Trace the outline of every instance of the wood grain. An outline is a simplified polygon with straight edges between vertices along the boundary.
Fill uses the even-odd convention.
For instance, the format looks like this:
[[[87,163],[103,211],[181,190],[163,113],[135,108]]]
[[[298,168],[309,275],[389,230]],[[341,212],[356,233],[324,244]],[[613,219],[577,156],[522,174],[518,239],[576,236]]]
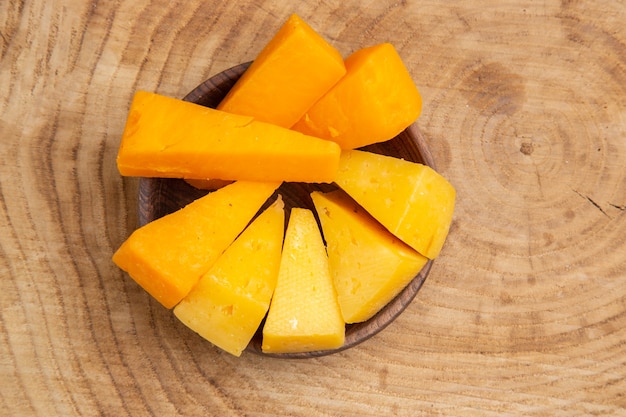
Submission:
[[[506,1],[302,2],[290,6],[271,1],[154,1],[80,2],[73,0],[0,1],[0,359],[0,415],[57,415],[253,415],[382,415],[549,416],[626,415],[626,91],[626,11],[622,1]],[[358,48],[389,40],[396,46],[423,94],[425,108],[418,122],[440,170],[458,189],[458,204],[450,237],[420,293],[405,312],[384,331],[355,348],[334,355],[302,361],[279,360],[248,354],[236,359],[212,347],[175,320],[110,263],[111,254],[137,225],[137,180],[120,178],[114,162],[130,99],[138,88],[181,98],[206,78],[239,63],[251,60],[291,12],[297,12],[345,55]]]

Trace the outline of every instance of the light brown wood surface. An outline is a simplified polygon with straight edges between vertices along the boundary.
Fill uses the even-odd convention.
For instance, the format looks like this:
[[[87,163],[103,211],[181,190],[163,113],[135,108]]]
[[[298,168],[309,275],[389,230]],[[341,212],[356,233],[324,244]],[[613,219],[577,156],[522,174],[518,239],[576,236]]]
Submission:
[[[626,4],[622,1],[407,1],[399,2],[143,1],[7,0],[0,7],[0,416],[161,416],[388,415],[513,416],[626,415]],[[361,345],[332,356],[303,360],[278,360],[247,353],[238,359],[222,352],[188,330],[111,263],[111,255],[137,224],[137,180],[120,178],[114,160],[132,94],[139,88],[181,98],[211,75],[253,58],[286,18],[295,11],[345,55],[359,48],[388,40],[398,48],[425,100],[419,123],[440,170],[458,189],[458,203],[449,239],[417,298],[390,327]]]

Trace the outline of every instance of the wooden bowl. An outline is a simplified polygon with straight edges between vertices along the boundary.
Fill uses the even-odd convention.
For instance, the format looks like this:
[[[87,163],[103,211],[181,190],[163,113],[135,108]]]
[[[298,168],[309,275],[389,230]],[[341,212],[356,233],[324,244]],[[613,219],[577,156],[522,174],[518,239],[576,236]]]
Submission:
[[[246,350],[267,356],[286,358],[306,358],[322,356],[338,352],[352,347],[370,338],[388,326],[411,302],[423,284],[432,266],[430,260],[399,295],[374,316],[365,322],[346,325],[345,344],[339,349],[299,353],[277,354],[266,354],[261,351],[262,333],[262,324]],[[141,178],[139,184],[138,209],[140,226],[179,209],[208,192],[194,187],[179,179]],[[435,168],[432,156],[418,127],[414,124],[392,140],[382,143],[368,146],[361,149],[425,164]],[[205,81],[187,95],[183,100],[210,107],[216,107],[226,94],[251,63],[244,63],[226,70]],[[309,194],[315,190],[329,191],[336,187],[330,184],[283,183],[277,192],[282,195],[287,211],[292,207],[304,207],[315,211]]]

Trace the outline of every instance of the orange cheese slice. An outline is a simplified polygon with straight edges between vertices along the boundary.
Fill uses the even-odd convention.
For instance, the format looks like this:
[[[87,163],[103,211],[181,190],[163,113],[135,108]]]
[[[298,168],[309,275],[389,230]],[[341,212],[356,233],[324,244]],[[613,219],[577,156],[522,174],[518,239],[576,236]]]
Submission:
[[[263,181],[330,182],[334,179],[340,155],[340,148],[333,142],[308,136],[282,127],[256,121],[252,117],[236,115],[153,93],[140,91],[136,93],[131,106],[117,157],[117,165],[121,175],[150,177]]]
[[[306,134],[335,141],[344,149],[351,149],[392,139],[417,119],[421,112],[422,103],[421,96],[402,60],[393,46],[389,42],[356,51],[344,61],[348,72],[342,79],[305,113],[305,115],[291,128]]]
[[[130,236],[113,255],[113,261],[151,295],[167,308],[172,308],[184,297],[246,226],[266,201],[278,187],[279,183],[244,182],[240,181],[229,185],[198,199],[181,209],[175,212],[149,223],[133,232]]]
[[[327,91],[344,75],[346,71],[341,54],[299,17],[294,14],[285,23],[261,52],[219,105],[218,109],[233,113],[251,116],[258,120],[289,128]]]

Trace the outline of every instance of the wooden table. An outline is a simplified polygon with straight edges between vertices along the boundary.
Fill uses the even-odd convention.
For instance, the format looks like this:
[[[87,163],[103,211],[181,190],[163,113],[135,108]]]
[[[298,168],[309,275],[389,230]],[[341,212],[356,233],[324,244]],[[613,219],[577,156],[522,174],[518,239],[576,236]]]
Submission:
[[[0,6],[0,92],[0,414],[8,416],[143,416],[399,415],[504,416],[626,415],[626,8],[622,1],[517,1],[293,2],[204,0],[88,2],[72,0],[1,1]],[[114,163],[131,96],[139,88],[180,98],[210,76],[239,63],[252,60],[286,18],[295,11],[345,55],[363,47],[387,41],[397,46],[425,100],[419,124],[428,141],[439,169],[458,189],[458,203],[449,239],[417,298],[389,328],[356,348],[331,356],[305,360],[278,360],[247,353],[238,359],[222,352],[187,329],[111,263],[111,255],[137,224],[137,179],[121,179]]]

